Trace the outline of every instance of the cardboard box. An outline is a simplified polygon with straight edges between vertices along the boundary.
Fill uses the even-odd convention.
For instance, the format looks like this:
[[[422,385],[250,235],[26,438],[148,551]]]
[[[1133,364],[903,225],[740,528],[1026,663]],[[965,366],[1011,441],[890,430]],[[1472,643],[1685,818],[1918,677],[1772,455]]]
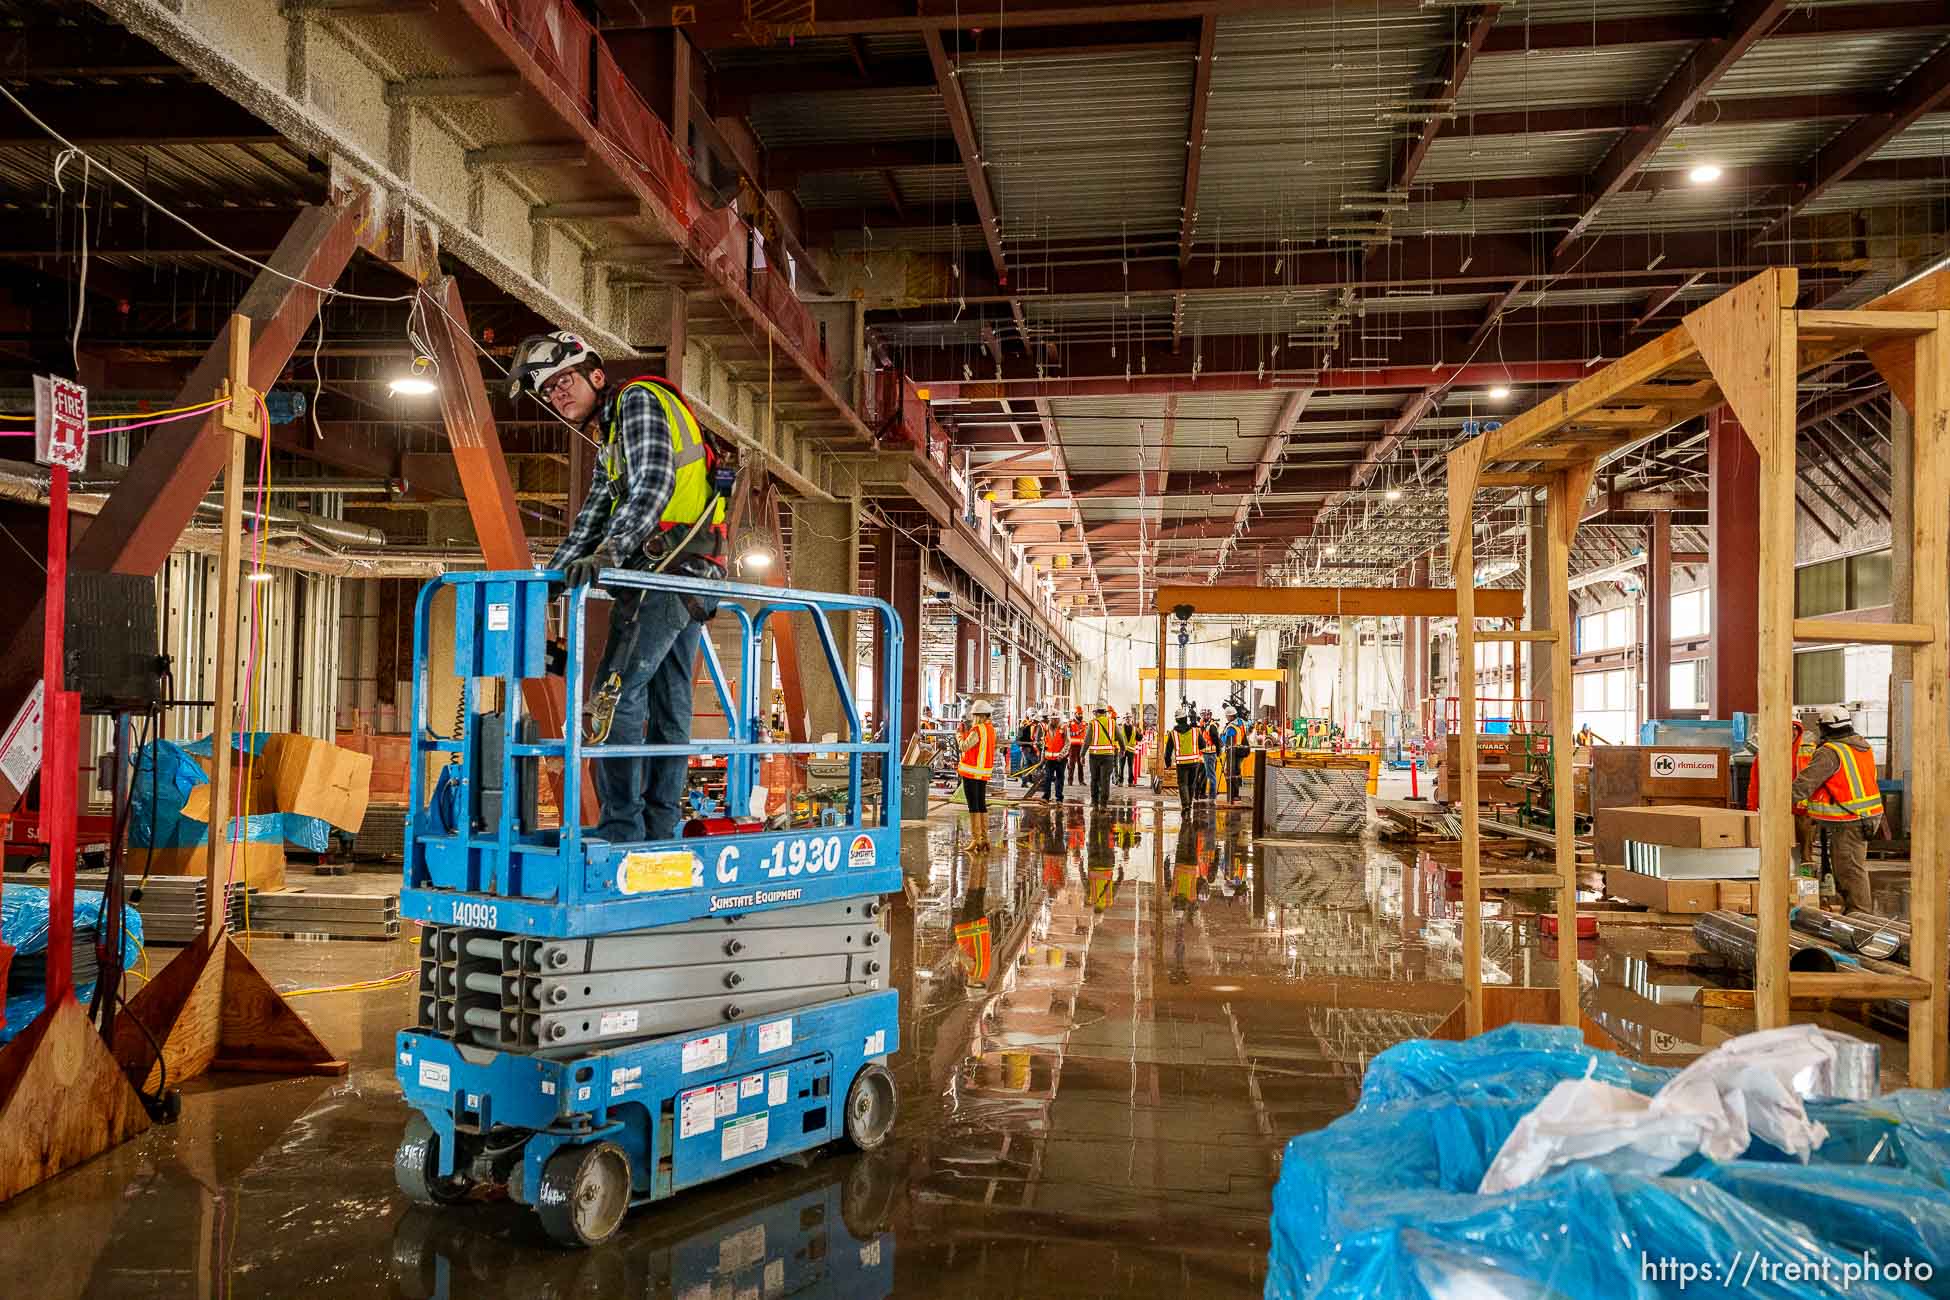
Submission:
[[[1666,880],[1630,871],[1623,867],[1609,866],[1604,869],[1606,892],[1609,896],[1635,903],[1655,911],[1692,914],[1715,910],[1719,905],[1721,882],[1714,880]]]
[[[1686,880],[1667,880],[1613,866],[1604,868],[1605,891],[1608,896],[1641,905],[1656,911],[1691,914],[1721,909],[1753,914],[1758,883],[1751,881],[1702,879]]]
[[[281,889],[285,886],[286,859],[282,842],[247,842],[235,845],[236,874],[250,887],[265,890]],[[129,849],[129,868],[132,873],[146,868],[156,874],[203,876],[207,871],[209,844],[155,849],[152,864],[146,848]],[[218,867],[219,883],[229,875],[231,860],[228,849]]]
[[[356,831],[362,823],[368,801],[374,759],[369,755],[341,748],[329,742],[297,734],[278,734],[267,737],[257,768],[262,778],[268,778],[277,811],[318,818],[341,830]]]
[[[1748,842],[1747,822],[1758,819],[1755,814],[1723,808],[1686,805],[1606,808],[1600,815],[1622,839],[1681,848],[1745,848]]]
[[[374,758],[305,736],[278,734],[266,737],[262,751],[246,769],[249,781],[244,792],[244,814],[291,813],[320,819],[341,830],[356,831],[362,823],[369,799]],[[214,786],[208,783],[194,787],[185,798],[183,816],[208,824]]]

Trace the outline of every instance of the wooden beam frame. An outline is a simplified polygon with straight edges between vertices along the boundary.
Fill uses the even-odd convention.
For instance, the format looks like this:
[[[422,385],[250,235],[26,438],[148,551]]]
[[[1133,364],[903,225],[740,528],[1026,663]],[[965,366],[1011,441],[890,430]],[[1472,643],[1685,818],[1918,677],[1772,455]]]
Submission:
[[[1461,589],[1435,588],[1287,587],[1233,586],[1222,587],[1169,585],[1156,588],[1152,610],[1162,618],[1180,605],[1190,605],[1197,615],[1248,614],[1279,616],[1421,617],[1432,618],[1459,616],[1466,599]],[[1519,589],[1482,589],[1467,595],[1479,618],[1522,619],[1524,594]]]
[[[1473,499],[1484,478],[1541,476],[1524,466],[1547,465],[1552,621],[1568,627],[1567,563],[1592,465],[1607,449],[1637,436],[1627,418],[1610,423],[1607,435],[1586,434],[1590,412],[1655,403],[1662,420],[1727,404],[1761,457],[1758,602],[1759,750],[1761,867],[1757,908],[1758,947],[1753,999],[1759,1029],[1790,1024],[1796,987],[1787,970],[1789,913],[1795,900],[1789,754],[1794,646],[1797,638],[1914,646],[1916,683],[1912,703],[1913,789],[1939,791],[1950,772],[1950,521],[1939,511],[1917,510],[1912,526],[1911,606],[1915,622],[1874,626],[1793,618],[1798,377],[1852,351],[1864,351],[1915,419],[1918,436],[1911,470],[1915,500],[1941,502],[1950,489],[1950,271],[1933,274],[1854,312],[1797,313],[1798,281],[1793,270],[1774,270],[1752,278],[1686,316],[1680,326],[1449,456],[1450,547],[1458,588],[1458,663],[1471,665],[1477,640],[1473,589]],[[1950,1074],[1950,990],[1946,990],[1946,849],[1950,849],[1950,807],[1934,798],[1917,801],[1912,823],[1912,966],[1908,1071],[1912,1086],[1942,1088]],[[1483,1029],[1477,762],[1473,747],[1464,744],[1458,765],[1463,822],[1465,1024],[1471,1034]],[[1553,643],[1553,728],[1558,789],[1570,788],[1569,643]],[[1565,885],[1558,912],[1567,927],[1575,918],[1566,827],[1559,827],[1558,863]],[[1576,1023],[1575,961],[1560,967],[1560,1019]],[[1461,671],[1461,725],[1466,736],[1476,727],[1474,677]]]

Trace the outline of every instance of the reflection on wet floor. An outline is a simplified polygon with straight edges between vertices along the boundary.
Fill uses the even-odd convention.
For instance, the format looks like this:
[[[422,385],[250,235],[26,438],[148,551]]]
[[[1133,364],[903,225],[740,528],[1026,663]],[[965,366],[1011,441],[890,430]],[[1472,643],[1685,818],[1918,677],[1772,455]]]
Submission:
[[[870,1156],[829,1154],[709,1185],[635,1214],[611,1244],[576,1255],[548,1247],[528,1211],[505,1203],[410,1211],[393,1186],[391,1157],[406,1115],[392,1077],[392,1035],[412,1014],[408,989],[317,997],[299,1005],[354,1068],[348,1079],[194,1083],[182,1119],[0,1208],[0,1294],[69,1296],[633,1296],[1258,1294],[1263,1284],[1269,1195],[1285,1140],[1348,1111],[1373,1053],[1433,1030],[1460,1001],[1459,891],[1436,859],[1365,840],[1253,845],[1247,813],[1223,808],[1182,823],[1176,807],[1127,791],[1102,815],[1076,804],[1023,805],[994,813],[993,852],[976,856],[946,814],[904,833],[910,896],[889,909],[893,976],[904,1003],[900,1117],[889,1145]],[[1588,1013],[1632,1056],[1677,1065],[1745,1026],[1690,1004],[1703,977],[1648,960],[1676,932],[1623,925],[1579,945]],[[409,963],[408,945],[256,941],[256,959],[285,988],[371,979]],[[1522,905],[1486,904],[1485,980],[1552,987],[1560,950]]]

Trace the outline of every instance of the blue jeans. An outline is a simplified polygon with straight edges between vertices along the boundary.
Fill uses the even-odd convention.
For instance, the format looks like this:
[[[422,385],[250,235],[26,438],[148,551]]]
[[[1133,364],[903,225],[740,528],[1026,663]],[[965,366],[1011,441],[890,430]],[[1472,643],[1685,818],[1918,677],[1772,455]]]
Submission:
[[[1204,771],[1204,783],[1200,797],[1207,800],[1215,799],[1217,790],[1217,753],[1204,754],[1202,760]]]
[[[1066,759],[1061,758],[1053,759],[1045,757],[1043,768],[1044,782],[1044,799],[1061,801],[1064,797]]]
[[[597,680],[599,685],[613,672],[621,675],[621,690],[607,744],[677,744],[691,740],[693,672],[703,628],[675,592],[620,590],[614,599],[609,634]],[[650,758],[613,758],[594,761],[594,780],[603,814],[593,836],[615,843],[670,839],[676,837],[688,776],[687,756]],[[706,602],[706,613],[715,612],[715,602]]]

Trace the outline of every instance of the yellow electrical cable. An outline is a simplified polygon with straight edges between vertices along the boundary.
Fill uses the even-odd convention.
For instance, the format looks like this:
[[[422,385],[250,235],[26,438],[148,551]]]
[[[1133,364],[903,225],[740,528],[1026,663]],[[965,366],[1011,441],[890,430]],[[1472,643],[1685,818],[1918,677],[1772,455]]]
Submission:
[[[90,422],[104,422],[137,418],[159,418],[172,415],[194,413],[209,410],[227,403],[229,398],[219,398],[209,402],[158,411],[124,413],[92,414],[87,417]],[[17,421],[32,421],[37,417],[30,414],[0,413],[0,420]]]
[[[337,985],[299,989],[281,993],[286,999],[328,993],[377,990],[397,986],[417,977],[419,973],[417,969],[406,969],[386,977]]]

